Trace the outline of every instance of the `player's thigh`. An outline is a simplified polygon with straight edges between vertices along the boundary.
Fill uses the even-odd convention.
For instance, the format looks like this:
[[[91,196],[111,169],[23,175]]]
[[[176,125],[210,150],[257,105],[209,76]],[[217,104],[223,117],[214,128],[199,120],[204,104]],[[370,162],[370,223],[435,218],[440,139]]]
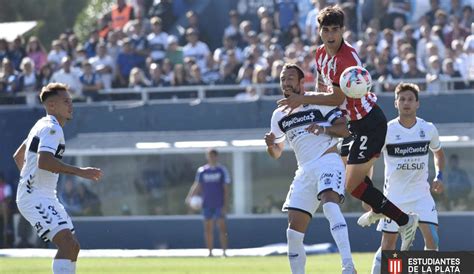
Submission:
[[[18,207],[20,212],[23,216],[34,228],[37,234],[43,241],[47,242],[51,241],[59,231],[66,229],[73,233],[74,228],[70,217],[57,199],[41,197],[36,197],[33,199],[18,201]]]
[[[314,172],[312,180],[317,180],[318,193],[317,198],[323,203],[330,201],[338,203],[343,202],[344,198],[345,186],[345,171],[344,164],[341,158],[338,154],[334,153],[330,153],[322,156],[315,165]]]
[[[288,212],[288,227],[293,230],[297,231],[301,233],[305,233],[307,229],[309,223],[311,219],[311,215],[307,214],[309,213],[293,209],[289,209]]]
[[[296,171],[295,176],[289,190],[284,205],[283,203],[282,211],[287,212],[285,211],[293,210],[302,212],[312,217],[319,205],[319,201],[317,198],[318,191],[317,186],[317,180],[313,173],[313,167],[309,167],[306,171],[299,169]]]

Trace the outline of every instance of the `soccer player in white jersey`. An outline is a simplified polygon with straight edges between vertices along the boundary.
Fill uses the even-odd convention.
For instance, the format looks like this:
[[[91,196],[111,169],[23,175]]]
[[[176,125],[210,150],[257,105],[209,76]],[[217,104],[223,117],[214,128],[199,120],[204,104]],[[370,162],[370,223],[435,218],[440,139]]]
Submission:
[[[303,243],[304,236],[308,225],[313,215],[321,202],[325,217],[328,219],[331,233],[340,252],[344,274],[355,273],[351,252],[346,222],[341,212],[339,205],[344,199],[345,178],[344,171],[344,164],[336,149],[337,137],[349,136],[342,113],[337,107],[311,105],[303,105],[290,114],[280,107],[275,110],[271,119],[271,131],[265,135],[265,140],[268,154],[273,158],[278,159],[283,152],[285,139],[287,139],[296,156],[298,167],[282,210],[288,212],[288,220],[289,224],[287,230],[288,256],[292,273],[297,274],[305,273],[306,256]],[[300,94],[304,93],[304,73],[297,65],[286,63],[280,75],[280,85],[285,98],[295,93]]]
[[[409,83],[400,83],[395,90],[395,106],[398,110],[399,116],[388,122],[388,130],[385,145],[383,149],[385,168],[385,177],[384,194],[404,211],[410,211],[419,214],[420,220],[419,227],[423,236],[426,250],[438,250],[438,222],[436,206],[430,192],[430,187],[428,180],[429,150],[433,152],[435,169],[437,174],[432,183],[431,188],[434,192],[439,193],[443,192],[443,170],[445,166],[445,156],[441,145],[436,127],[431,123],[417,117],[417,110],[419,106],[419,86]],[[373,263],[372,274],[380,273],[381,265],[381,250],[395,250],[398,236],[398,225],[389,218],[381,219],[376,230],[383,231],[381,245],[377,251]]]
[[[39,236],[46,242],[51,241],[57,246],[58,250],[52,264],[53,273],[69,274],[75,273],[76,263],[80,247],[78,242],[73,233],[74,229],[71,219],[63,207],[59,202],[56,195],[56,189],[59,173],[76,175],[90,180],[97,181],[102,177],[101,169],[90,167],[78,167],[66,164],[61,161],[65,148],[65,142],[62,128],[66,122],[74,117],[71,96],[66,85],[59,83],[51,83],[41,89],[40,99],[46,111],[47,115],[36,122],[24,141],[13,155],[16,164],[21,171],[16,201],[20,212],[30,223],[34,228]]]
[[[346,179],[346,190],[353,196],[371,206],[372,210],[359,218],[358,223],[363,226],[374,223],[385,215],[399,224],[402,238],[402,250],[406,250],[413,242],[418,224],[418,215],[411,213],[407,214],[401,210],[393,203],[383,195],[382,191],[376,189],[368,176],[384,145],[387,127],[387,120],[381,108],[376,104],[377,98],[375,94],[370,92],[358,99],[346,97],[340,88],[339,81],[340,76],[345,69],[350,66],[361,65],[360,60],[354,48],[343,40],[344,26],[344,12],[339,6],[328,6],[320,11],[317,18],[319,23],[319,32],[323,44],[316,51],[316,65],[318,72],[318,92],[310,95],[296,94],[278,101],[279,106],[283,106],[291,110],[304,104],[311,104],[331,106],[338,106],[346,115],[349,120],[348,125],[354,139],[350,146],[346,139],[340,153],[347,156]]]

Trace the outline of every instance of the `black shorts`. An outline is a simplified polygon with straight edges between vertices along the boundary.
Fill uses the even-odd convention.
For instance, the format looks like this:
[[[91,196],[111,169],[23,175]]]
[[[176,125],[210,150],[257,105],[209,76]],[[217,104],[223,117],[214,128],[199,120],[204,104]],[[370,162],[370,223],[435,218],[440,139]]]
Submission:
[[[374,157],[379,157],[379,156],[384,145],[387,131],[387,120],[382,110],[375,104],[371,111],[362,119],[349,122],[349,129],[353,136],[354,140],[349,150],[349,154],[347,164],[357,164],[366,163]]]

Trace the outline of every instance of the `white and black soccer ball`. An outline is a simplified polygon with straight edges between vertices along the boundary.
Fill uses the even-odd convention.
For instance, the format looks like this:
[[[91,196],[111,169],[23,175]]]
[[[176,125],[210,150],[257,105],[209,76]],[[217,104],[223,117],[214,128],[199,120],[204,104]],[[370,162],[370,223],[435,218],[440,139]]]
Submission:
[[[360,98],[366,95],[370,90],[372,86],[372,79],[369,72],[364,68],[360,66],[352,66],[345,69],[342,73],[340,77],[339,83],[341,89],[347,97],[354,98]]]
[[[200,210],[202,207],[203,200],[201,196],[192,196],[189,201],[189,205],[192,209],[196,210]]]

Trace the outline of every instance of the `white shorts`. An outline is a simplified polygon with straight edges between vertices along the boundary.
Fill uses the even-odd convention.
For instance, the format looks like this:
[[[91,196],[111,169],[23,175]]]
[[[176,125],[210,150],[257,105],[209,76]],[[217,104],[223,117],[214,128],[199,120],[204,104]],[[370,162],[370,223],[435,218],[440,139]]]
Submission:
[[[74,227],[71,219],[61,203],[56,198],[36,197],[31,197],[27,199],[23,199],[17,202],[18,208],[23,217],[34,227],[38,236],[45,242],[51,241],[58,232],[65,229],[68,229],[74,232]]]
[[[427,195],[413,202],[406,203],[396,204],[403,212],[411,212],[419,214],[420,219],[419,223],[426,223],[436,225],[438,225],[438,216],[436,206],[434,201],[431,195]],[[376,230],[389,233],[397,233],[399,228],[397,223],[388,218],[383,218],[385,219],[380,220]]]
[[[282,208],[282,211],[288,211],[288,209],[293,209],[305,212],[312,216],[316,211],[319,206],[320,200],[320,194],[325,191],[331,190],[337,193],[341,196],[341,203],[344,199],[345,181],[345,168],[341,157],[335,153],[330,153],[325,155],[324,155],[319,159],[308,165],[303,168],[299,168],[295,173],[295,176],[291,185],[285,202]]]

